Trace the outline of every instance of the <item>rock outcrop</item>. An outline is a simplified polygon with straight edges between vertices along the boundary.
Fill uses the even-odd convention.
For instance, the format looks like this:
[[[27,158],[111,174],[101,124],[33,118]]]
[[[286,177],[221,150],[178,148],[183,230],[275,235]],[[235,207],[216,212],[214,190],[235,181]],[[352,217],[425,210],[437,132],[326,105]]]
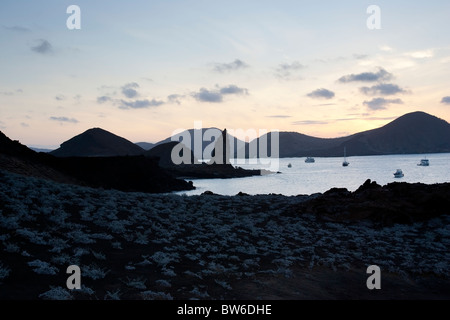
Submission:
[[[332,221],[349,222],[353,222],[367,219],[384,226],[396,223],[412,223],[425,220],[448,213],[448,209],[450,206],[450,183],[427,185],[419,183],[391,183],[385,186],[381,186],[370,180],[368,180],[354,192],[350,192],[346,189],[334,188],[322,194],[314,196],[300,205],[290,209],[294,212],[300,213],[312,213],[325,220]]]

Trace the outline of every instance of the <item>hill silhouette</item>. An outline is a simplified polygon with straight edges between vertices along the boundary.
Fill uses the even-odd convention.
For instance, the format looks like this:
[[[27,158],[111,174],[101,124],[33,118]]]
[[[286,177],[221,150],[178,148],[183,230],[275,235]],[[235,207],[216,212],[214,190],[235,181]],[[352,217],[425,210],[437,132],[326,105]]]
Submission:
[[[137,156],[107,157],[58,157],[45,153],[37,153],[16,141],[12,141],[0,131],[0,169],[20,174],[26,176],[31,176],[68,184],[74,184],[96,188],[113,189],[124,191],[130,191],[155,193],[186,190],[190,190],[194,188],[192,184],[183,180],[177,179],[169,172],[159,166],[156,159],[148,158],[141,155]]]
[[[438,118],[424,112],[415,112],[406,114],[379,128],[358,133],[344,137],[327,139],[314,137],[292,132],[279,132],[279,147],[280,157],[304,157],[308,156],[329,157],[335,157],[342,156],[344,148],[346,146],[347,156],[382,155],[394,154],[439,153],[450,152],[450,124],[444,120]],[[271,147],[271,133],[268,133],[267,139],[269,148]],[[257,140],[252,142],[259,142],[259,137]]]
[[[36,152],[23,145],[18,141],[13,141],[2,132],[0,130],[0,153],[3,154],[11,155],[16,156],[36,156]]]
[[[450,152],[450,124],[443,120],[423,112],[413,112],[400,117],[384,126],[380,128],[368,131],[352,136],[347,143],[349,146],[348,150],[356,145],[360,145],[364,147],[359,153],[382,154],[396,154],[427,153]]]
[[[216,137],[220,137],[221,130],[215,127],[209,127],[211,128],[193,129],[186,130],[181,133],[181,135],[186,134],[190,136],[190,142],[181,141],[179,142],[186,145],[194,154],[197,159],[203,159],[204,152],[207,147],[213,149],[216,142],[215,138],[207,137],[205,134],[208,130],[218,135]],[[242,145],[246,145],[246,143],[239,139],[228,133],[227,134],[227,139],[233,143],[233,150],[231,150],[231,156],[237,153],[238,147]],[[169,137],[154,144],[154,147],[164,143],[173,142],[172,137]],[[198,136],[201,138],[201,148],[195,148],[195,137]],[[210,155],[206,151],[205,158],[209,159]]]
[[[51,152],[52,155],[59,157],[100,157],[123,156],[129,155],[130,156],[144,154],[144,149],[133,143],[108,131],[98,128],[92,128],[68,140],[61,144],[61,147]]]
[[[135,144],[140,147],[146,151],[150,150],[151,149],[155,146],[155,144],[147,142],[139,142],[135,143]]]
[[[160,166],[166,168],[170,168],[175,166],[172,160],[172,151],[174,147],[180,144],[180,142],[173,141],[165,143],[159,144],[147,151],[146,151],[144,155],[151,158],[157,158]],[[194,156],[192,151],[190,153],[191,164],[196,164],[198,161]]]
[[[247,170],[240,168],[236,168],[231,165],[228,160],[222,162],[210,164],[204,163],[200,163],[189,148],[181,143],[176,141],[169,141],[171,142],[162,143],[157,145],[145,153],[146,157],[157,159],[159,165],[167,170],[176,177],[183,178],[224,178],[222,179],[253,176],[262,174],[261,170]],[[186,151],[190,151],[190,164],[174,164],[172,160],[172,149],[179,151],[180,158],[184,158],[182,152]],[[226,135],[226,129],[222,133],[222,137],[217,140],[214,146],[214,151],[211,153],[215,153],[217,143],[223,143],[223,135]],[[218,152],[222,158],[223,154],[222,150]]]
[[[338,138],[319,138],[296,132],[279,132],[279,157],[305,157],[309,156],[328,157],[336,157],[343,156],[344,146],[347,151],[347,156],[429,153],[441,153],[450,152],[450,124],[443,120],[424,112],[417,111],[403,115],[382,127]],[[247,143],[227,133],[227,137],[232,143],[231,156],[238,158],[244,155],[248,159],[250,144],[256,144],[258,157],[261,138],[267,139],[267,148],[270,155],[272,132],[261,137]],[[190,135],[191,139],[189,147],[200,160],[203,152],[213,141],[202,141],[201,148],[194,149],[194,133],[198,133],[202,138],[207,129],[220,130],[216,128],[204,128],[202,129],[192,129],[186,130]],[[170,137],[156,143],[155,146],[172,141]]]

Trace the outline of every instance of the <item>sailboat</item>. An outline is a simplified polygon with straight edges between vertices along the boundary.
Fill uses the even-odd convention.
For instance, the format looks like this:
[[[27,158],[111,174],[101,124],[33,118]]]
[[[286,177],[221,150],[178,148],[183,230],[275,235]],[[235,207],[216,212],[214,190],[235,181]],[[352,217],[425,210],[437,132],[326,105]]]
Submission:
[[[346,167],[350,164],[346,159],[346,147],[344,147],[344,160],[342,164],[342,166]]]

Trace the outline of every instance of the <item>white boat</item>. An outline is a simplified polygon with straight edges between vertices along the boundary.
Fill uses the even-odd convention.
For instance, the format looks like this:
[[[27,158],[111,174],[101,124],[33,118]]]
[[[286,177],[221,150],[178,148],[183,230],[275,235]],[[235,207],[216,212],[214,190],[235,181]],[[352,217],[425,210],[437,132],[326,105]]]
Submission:
[[[401,169],[397,169],[395,173],[394,172],[394,177],[397,178],[405,177],[404,176],[404,175]]]
[[[305,163],[314,163],[315,161],[316,160],[312,157],[307,157],[305,161]]]
[[[429,166],[429,160],[425,158],[426,159],[421,159],[419,164],[417,165],[420,166]]]
[[[345,168],[346,167],[350,164],[346,159],[346,147],[344,147],[344,160],[342,164]]]

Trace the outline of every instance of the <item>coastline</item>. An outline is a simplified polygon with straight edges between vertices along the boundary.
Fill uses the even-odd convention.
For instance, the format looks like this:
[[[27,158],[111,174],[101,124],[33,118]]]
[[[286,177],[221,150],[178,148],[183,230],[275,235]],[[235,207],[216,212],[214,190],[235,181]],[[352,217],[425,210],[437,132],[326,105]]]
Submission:
[[[220,196],[216,195],[186,196],[120,192],[61,184],[0,171],[1,249],[2,288],[0,299],[176,299],[406,299],[448,299],[450,295],[449,251],[450,217],[443,212],[411,221],[387,221],[374,214],[349,218],[338,214],[338,219],[330,220],[330,213],[322,213],[323,208],[333,209],[326,202],[337,198],[342,200],[342,190],[332,190],[328,193],[306,196],[261,195]],[[367,265],[379,265],[386,280],[384,290],[374,293],[365,286]],[[81,266],[82,291],[70,291],[65,287],[67,276],[64,269],[73,264]],[[387,192],[374,192],[375,184],[368,183],[353,195],[364,208],[363,196],[382,195]],[[435,201],[435,197],[426,197],[425,201]]]

